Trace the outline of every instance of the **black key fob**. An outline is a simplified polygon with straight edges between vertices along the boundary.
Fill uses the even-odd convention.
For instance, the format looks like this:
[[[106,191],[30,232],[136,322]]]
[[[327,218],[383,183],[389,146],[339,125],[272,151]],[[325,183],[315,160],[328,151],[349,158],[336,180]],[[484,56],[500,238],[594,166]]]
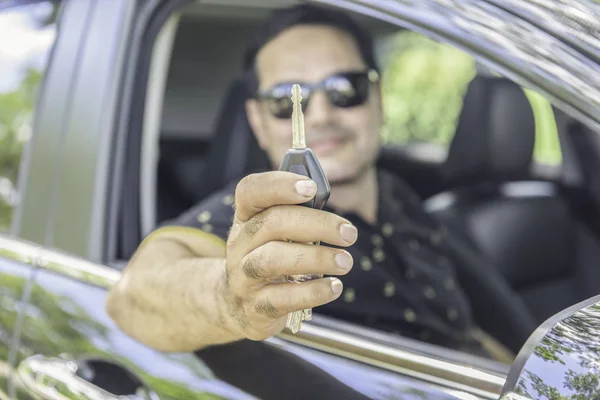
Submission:
[[[286,171],[306,176],[313,180],[317,186],[317,192],[314,198],[301,205],[318,209],[323,209],[330,196],[330,186],[318,160],[310,148],[299,149],[292,149],[286,152],[279,169],[281,171]]]

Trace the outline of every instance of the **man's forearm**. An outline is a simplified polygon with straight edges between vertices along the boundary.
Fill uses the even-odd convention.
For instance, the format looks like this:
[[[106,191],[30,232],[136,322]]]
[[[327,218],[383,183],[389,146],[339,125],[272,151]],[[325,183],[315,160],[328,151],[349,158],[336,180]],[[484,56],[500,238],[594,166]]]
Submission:
[[[107,302],[108,313],[125,332],[137,340],[153,348],[164,351],[181,352],[192,351],[210,345],[225,343],[242,339],[228,313],[226,301],[221,297],[225,284],[225,258],[198,258],[199,254],[194,254],[189,242],[199,238],[175,239],[163,236],[140,248],[125,270],[122,279],[110,292]]]

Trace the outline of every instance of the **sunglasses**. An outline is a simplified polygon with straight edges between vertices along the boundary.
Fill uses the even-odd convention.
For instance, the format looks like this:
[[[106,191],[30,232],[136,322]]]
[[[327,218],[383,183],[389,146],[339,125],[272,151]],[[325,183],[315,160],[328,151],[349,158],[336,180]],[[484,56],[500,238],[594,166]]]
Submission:
[[[302,93],[302,111],[305,112],[308,106],[312,94],[319,90],[324,92],[329,102],[333,105],[340,108],[348,108],[358,106],[364,104],[368,98],[369,90],[369,84],[379,81],[379,75],[376,70],[371,69],[363,72],[345,72],[332,75],[315,84],[297,83],[300,85]],[[292,87],[295,82],[284,82],[274,86],[267,90],[256,94],[255,98],[260,101],[264,102],[273,116],[280,119],[288,119],[292,117],[293,105],[291,98],[291,91]]]

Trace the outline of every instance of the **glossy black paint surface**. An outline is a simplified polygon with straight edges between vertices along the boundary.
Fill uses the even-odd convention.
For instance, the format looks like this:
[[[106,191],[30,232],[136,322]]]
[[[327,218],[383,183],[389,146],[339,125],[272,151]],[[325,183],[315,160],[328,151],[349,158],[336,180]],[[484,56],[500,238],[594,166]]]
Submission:
[[[294,387],[295,376],[285,371],[298,371],[317,374],[324,388],[332,393],[337,390],[345,398],[370,398],[391,399],[400,397],[404,399],[453,399],[454,397],[400,375],[382,371],[343,359],[283,343],[279,345],[255,343],[246,343],[247,351],[230,351],[226,348],[211,352],[206,358],[206,363],[191,354],[164,354],[145,347],[122,333],[104,312],[105,289],[67,278],[51,272],[39,270],[31,292],[31,304],[26,308],[18,360],[37,354],[47,357],[59,357],[64,353],[69,353],[64,358],[76,361],[83,360],[103,360],[109,363],[109,367],[103,369],[99,382],[118,382],[122,372],[119,365],[134,373],[163,399],[199,399],[212,398],[247,399],[254,397],[228,383],[233,383],[253,391],[262,398],[279,398],[270,396],[274,390],[257,389],[251,382],[258,381],[279,390],[287,390]],[[23,390],[17,399],[24,400],[30,399]],[[329,373],[332,377],[322,380],[323,373],[317,367]],[[125,390],[120,385],[104,389]],[[307,389],[311,390],[316,381],[308,384]],[[247,357],[254,352],[255,358]]]
[[[564,0],[538,0],[534,2],[530,2],[515,0],[490,0],[490,2],[510,12],[520,16],[537,27],[544,29],[584,52],[596,61],[600,60],[600,4],[592,2],[580,3]]]
[[[12,351],[16,333],[19,327],[18,312],[24,308],[23,295],[26,291],[27,284],[32,273],[32,269],[27,266],[3,257],[7,255],[8,250],[4,249],[0,249],[0,400],[9,399],[14,392],[14,388],[12,380],[15,363],[19,361],[18,357],[15,359],[16,354]]]
[[[65,358],[75,361],[90,359],[107,361],[110,365],[102,371],[101,381],[114,384],[120,381],[122,370],[116,366],[121,365],[138,376],[163,399],[201,399],[222,397],[236,399],[247,399],[251,397],[236,389],[216,380],[211,372],[200,362],[190,355],[166,355],[150,349],[123,334],[105,313],[103,308],[106,291],[101,288],[79,282],[45,271],[37,271],[36,282],[32,287],[30,304],[25,313],[19,353],[20,360],[33,355],[42,355],[46,357],[58,357],[66,353]],[[118,386],[109,387],[112,393],[124,389]],[[29,399],[26,395],[18,399]]]
[[[519,356],[514,369],[507,380],[504,392],[510,392],[533,399],[596,399],[600,397],[600,295],[579,304],[549,319],[532,337]]]

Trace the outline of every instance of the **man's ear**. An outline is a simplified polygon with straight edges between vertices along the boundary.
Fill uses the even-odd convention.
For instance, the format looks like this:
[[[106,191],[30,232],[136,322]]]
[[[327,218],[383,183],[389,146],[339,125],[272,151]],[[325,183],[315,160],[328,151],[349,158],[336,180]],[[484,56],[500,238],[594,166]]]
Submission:
[[[245,103],[245,108],[249,123],[260,147],[264,150],[266,141],[266,131],[264,127],[264,122],[263,117],[261,114],[260,105],[258,101],[254,99],[248,99]]]

